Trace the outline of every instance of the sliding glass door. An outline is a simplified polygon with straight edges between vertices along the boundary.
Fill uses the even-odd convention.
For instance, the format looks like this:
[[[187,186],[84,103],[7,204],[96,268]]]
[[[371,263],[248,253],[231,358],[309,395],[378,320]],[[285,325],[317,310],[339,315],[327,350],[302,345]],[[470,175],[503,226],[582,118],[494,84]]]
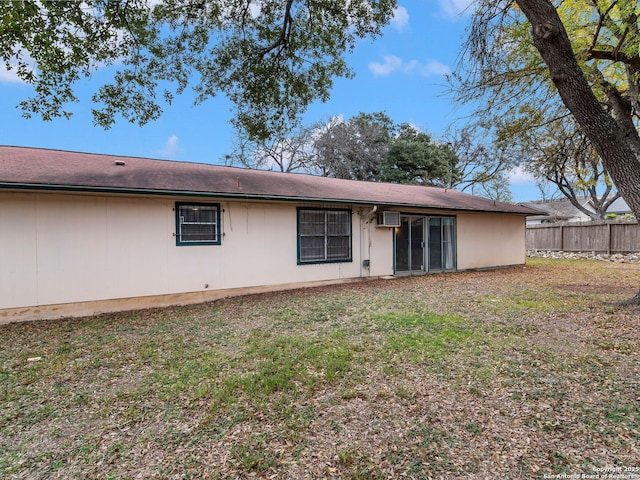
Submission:
[[[396,274],[412,274],[429,271],[452,270],[456,268],[455,249],[455,217],[431,217],[412,215],[401,215],[401,226],[396,228],[395,243],[395,261],[394,268]]]
[[[442,219],[437,217],[429,218],[429,270],[442,270]]]
[[[407,273],[424,271],[424,217],[410,216],[403,215],[401,218],[401,226],[396,228],[395,247],[395,269],[396,273]]]
[[[456,260],[455,255],[456,251],[455,246],[455,219],[451,217],[442,217],[442,265],[444,270],[451,270],[456,268]]]
[[[429,271],[448,270],[455,269],[455,219],[451,217],[429,217],[429,243]]]

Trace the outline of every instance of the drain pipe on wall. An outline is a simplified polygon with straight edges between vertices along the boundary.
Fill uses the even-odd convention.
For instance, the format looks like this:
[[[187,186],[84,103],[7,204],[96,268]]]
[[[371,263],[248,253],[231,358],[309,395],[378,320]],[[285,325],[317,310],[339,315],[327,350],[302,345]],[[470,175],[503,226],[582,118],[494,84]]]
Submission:
[[[368,239],[367,258],[364,258],[365,252],[364,236],[365,232],[365,225],[370,224],[370,220],[377,211],[378,208],[376,204],[372,209],[372,210],[365,214],[360,213],[360,278],[365,277],[365,270],[369,273],[366,276],[370,276],[370,247],[371,243],[370,234],[370,227],[369,225]]]

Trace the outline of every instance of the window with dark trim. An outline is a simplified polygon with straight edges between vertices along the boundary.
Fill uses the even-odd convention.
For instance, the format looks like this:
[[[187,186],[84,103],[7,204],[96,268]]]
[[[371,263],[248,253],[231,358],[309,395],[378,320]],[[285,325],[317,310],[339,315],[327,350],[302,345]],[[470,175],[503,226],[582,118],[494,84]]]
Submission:
[[[330,209],[298,208],[298,264],[317,263],[352,262],[352,238],[351,211],[347,209]]]
[[[176,245],[221,245],[220,213],[220,204],[214,203],[184,203],[178,202],[175,207],[176,217]]]

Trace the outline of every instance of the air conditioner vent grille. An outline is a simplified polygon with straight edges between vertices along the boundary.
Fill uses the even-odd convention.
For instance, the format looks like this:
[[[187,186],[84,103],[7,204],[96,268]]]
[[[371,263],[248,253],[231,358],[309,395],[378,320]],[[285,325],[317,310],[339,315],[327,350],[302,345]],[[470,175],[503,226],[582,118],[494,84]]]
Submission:
[[[389,227],[391,228],[400,226],[400,212],[388,211],[384,211],[377,214],[377,226],[382,227]]]

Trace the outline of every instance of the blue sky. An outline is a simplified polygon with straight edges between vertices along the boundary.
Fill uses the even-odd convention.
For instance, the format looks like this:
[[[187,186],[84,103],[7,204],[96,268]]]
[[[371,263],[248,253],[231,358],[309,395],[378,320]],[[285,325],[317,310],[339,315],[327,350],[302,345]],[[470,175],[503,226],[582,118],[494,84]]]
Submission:
[[[309,124],[337,115],[349,118],[361,112],[385,111],[393,121],[411,123],[438,139],[451,123],[462,120],[469,110],[454,104],[446,94],[446,82],[444,76],[455,68],[468,20],[465,10],[472,0],[412,0],[399,3],[394,20],[385,28],[383,36],[373,41],[369,39],[360,42],[347,60],[357,75],[352,80],[337,79],[329,102],[312,104],[304,118],[304,123]],[[31,94],[31,87],[17,81],[12,73],[0,69],[0,144],[179,160],[207,163],[221,163],[225,154],[231,152],[235,133],[229,122],[232,115],[231,106],[222,96],[196,106],[192,106],[192,97],[187,94],[177,98],[165,111],[161,119],[141,127],[128,123],[122,119],[112,128],[106,131],[92,125],[90,96],[99,86],[101,72],[77,85],[76,90],[81,102],[71,106],[74,115],[71,120],[61,119],[45,122],[37,118],[23,119],[17,104]],[[516,202],[538,199],[540,194],[530,178],[515,171],[511,178],[511,189]]]

